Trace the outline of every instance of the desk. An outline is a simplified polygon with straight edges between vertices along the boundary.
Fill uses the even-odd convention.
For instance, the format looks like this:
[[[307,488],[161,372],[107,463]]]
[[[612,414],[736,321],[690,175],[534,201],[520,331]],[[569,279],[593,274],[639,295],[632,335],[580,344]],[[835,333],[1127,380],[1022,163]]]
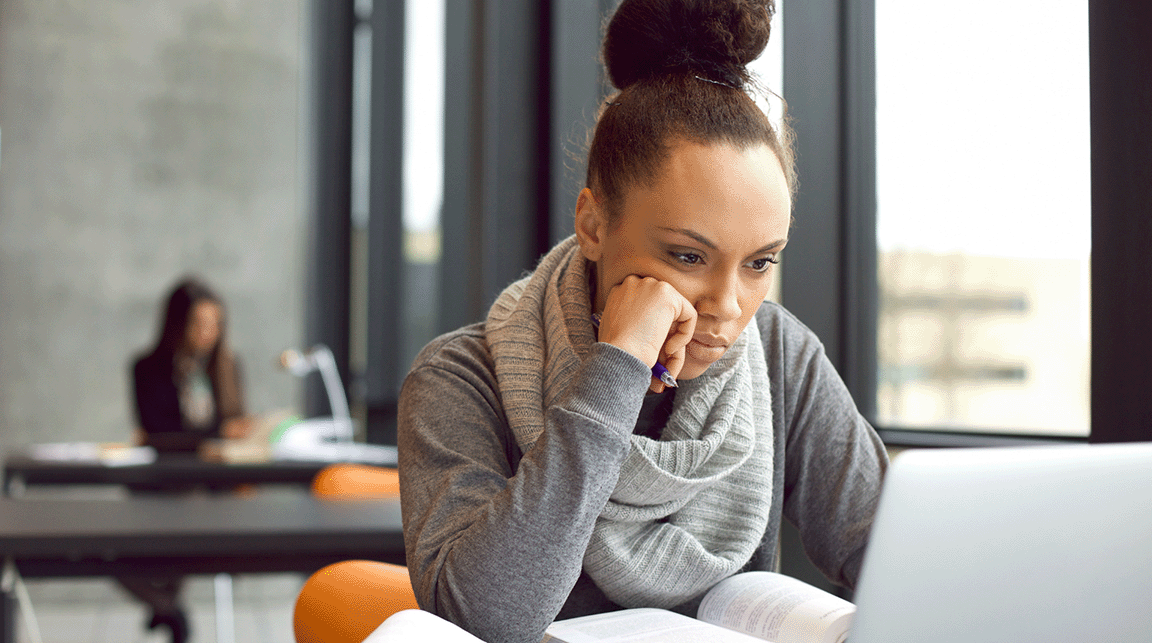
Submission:
[[[0,499],[0,557],[12,560],[23,577],[210,574],[214,573],[293,572],[310,573],[329,563],[358,558],[405,564],[399,500],[324,501],[301,493],[267,493],[245,498],[227,496],[135,497],[119,500],[93,501],[37,499],[23,500]],[[10,597],[0,595],[0,643],[10,643],[14,631]]]
[[[124,485],[160,488],[176,488],[202,484],[211,488],[229,488],[245,484],[276,484],[309,485],[314,477],[329,462],[279,461],[259,463],[240,463],[204,462],[192,454],[163,454],[152,463],[140,465],[110,466],[94,462],[51,461],[39,460],[23,455],[10,455],[4,461],[3,492],[9,496],[19,496],[25,485]]]

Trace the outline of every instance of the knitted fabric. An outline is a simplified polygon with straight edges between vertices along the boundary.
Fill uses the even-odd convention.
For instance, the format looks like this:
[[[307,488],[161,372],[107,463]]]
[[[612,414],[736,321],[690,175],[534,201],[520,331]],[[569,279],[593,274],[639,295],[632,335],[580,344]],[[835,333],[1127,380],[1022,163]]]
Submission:
[[[671,416],[659,441],[635,435],[611,497],[598,518],[583,560],[584,569],[610,599],[625,607],[673,607],[695,597],[738,570],[750,559],[766,529],[772,494],[773,441],[769,381],[758,326],[749,324],[720,360],[697,378],[680,381]],[[521,449],[527,452],[545,429],[545,412],[562,397],[595,340],[588,283],[588,266],[573,236],[549,251],[532,274],[508,286],[490,309],[485,328],[506,417]]]

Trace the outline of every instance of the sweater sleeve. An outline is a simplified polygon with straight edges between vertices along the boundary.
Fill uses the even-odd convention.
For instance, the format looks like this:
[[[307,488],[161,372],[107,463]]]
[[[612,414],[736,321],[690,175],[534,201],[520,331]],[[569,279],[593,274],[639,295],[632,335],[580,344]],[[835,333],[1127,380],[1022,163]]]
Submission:
[[[783,395],[785,443],[785,479],[784,516],[796,526],[806,553],[818,569],[833,582],[851,588],[855,585],[878,501],[882,479],[888,464],[887,452],[877,434],[859,412],[845,385],[826,355],[822,344],[812,332],[788,312],[776,306],[775,322],[784,375],[778,389]]]
[[[421,607],[461,626],[488,642],[537,643],[564,603],[581,572],[582,561],[595,521],[610,495],[630,445],[630,435],[651,377],[643,362],[612,346],[595,344],[560,403],[547,411],[544,431],[534,445],[522,455],[503,415],[490,362],[479,335],[456,335],[426,347],[405,381],[400,398],[398,426],[399,463],[406,552],[411,580]]]

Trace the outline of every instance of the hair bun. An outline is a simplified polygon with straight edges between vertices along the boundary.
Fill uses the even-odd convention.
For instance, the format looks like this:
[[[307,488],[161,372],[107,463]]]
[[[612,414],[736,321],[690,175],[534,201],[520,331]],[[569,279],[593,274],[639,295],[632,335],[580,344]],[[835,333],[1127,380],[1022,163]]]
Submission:
[[[661,74],[689,72],[697,73],[708,79],[740,87],[750,78],[745,66],[762,53],[769,39],[771,19],[775,9],[773,0],[623,0],[609,23],[603,46],[603,58],[611,83],[620,90],[635,83]]]

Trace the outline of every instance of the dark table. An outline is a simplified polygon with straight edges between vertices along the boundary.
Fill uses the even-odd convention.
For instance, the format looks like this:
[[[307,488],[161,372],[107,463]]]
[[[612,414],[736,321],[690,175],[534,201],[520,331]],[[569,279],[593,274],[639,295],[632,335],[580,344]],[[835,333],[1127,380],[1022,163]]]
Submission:
[[[172,489],[194,486],[222,489],[249,484],[272,484],[309,485],[317,472],[330,463],[317,461],[279,461],[256,463],[238,463],[206,462],[191,454],[161,454],[154,463],[136,465],[112,466],[91,462],[38,460],[24,455],[10,455],[4,461],[3,493],[9,496],[19,496],[26,485],[124,485],[137,488]]]
[[[12,561],[23,577],[52,577],[277,572],[312,572],[327,564],[352,559],[366,559],[405,564],[399,499],[339,501],[317,499],[302,491],[298,493],[267,493],[245,498],[227,496],[133,497],[121,500],[0,499],[0,557]],[[13,641],[12,598],[0,595],[0,643]]]

